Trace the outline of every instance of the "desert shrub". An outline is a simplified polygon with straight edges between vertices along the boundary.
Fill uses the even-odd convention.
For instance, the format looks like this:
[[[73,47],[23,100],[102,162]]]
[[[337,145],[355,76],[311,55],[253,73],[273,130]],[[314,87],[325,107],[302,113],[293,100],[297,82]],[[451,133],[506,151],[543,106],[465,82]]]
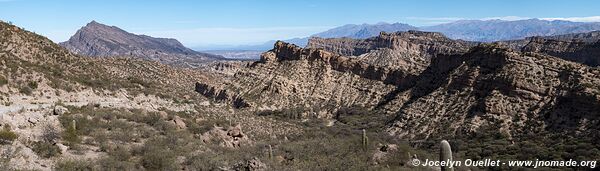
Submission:
[[[143,80],[139,78],[135,77],[129,77],[126,79],[130,81],[130,83],[134,84],[138,84],[144,87],[149,87],[151,84],[150,83]]]
[[[70,144],[67,145],[74,145],[81,142],[81,140],[77,131],[77,130],[68,124],[66,125],[64,124],[62,125],[66,128],[65,129],[62,134],[63,140],[64,140]]]
[[[36,142],[32,143],[32,150],[39,156],[45,158],[49,158],[61,154],[59,147],[51,143],[47,142],[39,141],[41,142]]]
[[[265,150],[266,145],[262,143],[258,143],[253,146],[243,146],[239,148],[235,149],[220,146],[216,144],[208,144],[209,148],[214,150],[214,151],[191,155],[186,157],[188,159],[183,163],[187,166],[191,168],[191,170],[219,170],[220,167],[228,167],[240,162],[244,162],[255,157],[264,162],[268,161],[267,154]]]
[[[137,122],[144,123],[148,125],[152,126],[158,123],[161,121],[161,117],[158,113],[154,112],[151,112],[146,115],[141,117],[137,117],[140,119],[135,121]]]
[[[43,141],[48,142],[53,142],[58,139],[60,138],[60,133],[58,129],[52,125],[50,124],[44,124],[42,128],[42,133],[41,137]]]
[[[359,106],[352,106],[350,107],[343,107],[338,110],[335,114],[335,119],[341,123],[347,124],[356,128],[375,128],[383,126],[390,118],[386,117],[387,116],[381,113],[378,113],[367,108]],[[389,116],[392,117],[394,116]]]
[[[31,82],[28,82],[27,86],[32,89],[37,89],[38,87],[38,82],[34,81],[29,81]]]
[[[96,164],[102,167],[102,170],[135,170],[135,163],[131,161],[132,155],[128,148],[124,146],[120,145],[118,145],[118,146],[111,150],[107,151],[107,156],[98,160]]]
[[[33,91],[30,87],[26,86],[22,86],[19,88],[19,92],[26,95],[30,95],[34,92]]]
[[[0,76],[0,86],[2,86],[8,84],[8,80],[6,79],[7,78],[1,75]]]
[[[189,158],[186,162],[185,164],[189,166],[192,170],[218,170],[218,168],[224,166],[222,165],[227,164],[226,159],[220,155],[210,155],[206,154],[208,155],[195,155]]]
[[[163,147],[165,146],[161,146],[151,143],[147,143],[143,148],[141,152],[142,152],[141,163],[144,168],[148,170],[175,170],[175,154],[170,150]]]
[[[118,158],[114,158],[114,157],[113,157],[110,156],[99,159],[96,163],[96,165],[100,166],[102,169],[100,170],[136,170],[135,167],[135,163],[124,160],[119,160]]]
[[[309,110],[303,107],[296,107],[294,108],[288,108],[276,110],[265,110],[257,112],[256,115],[261,116],[270,116],[274,117],[278,119],[302,119],[303,117],[303,113],[308,112],[309,112]]]
[[[93,170],[93,163],[88,161],[80,160],[64,160],[57,163],[56,164],[54,168],[54,170],[67,171],[84,171]]]
[[[1,131],[0,129],[0,144],[9,144],[13,141],[18,138],[17,134],[13,132],[12,131],[8,125],[5,125]]]

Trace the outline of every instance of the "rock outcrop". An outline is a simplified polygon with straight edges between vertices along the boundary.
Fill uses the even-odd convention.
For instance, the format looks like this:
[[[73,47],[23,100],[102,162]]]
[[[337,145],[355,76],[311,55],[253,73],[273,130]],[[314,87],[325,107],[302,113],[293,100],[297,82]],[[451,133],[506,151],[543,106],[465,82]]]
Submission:
[[[368,108],[376,106],[385,99],[384,95],[400,87],[407,87],[413,84],[413,80],[429,65],[429,61],[440,53],[448,55],[465,53],[473,43],[451,40],[438,33],[410,31],[395,33],[382,33],[377,37],[364,40],[346,39],[326,39],[314,38],[308,48],[301,48],[295,45],[279,41],[275,43],[274,48],[262,54],[260,61],[240,69],[232,78],[214,82],[200,82],[196,84],[196,91],[206,96],[212,97],[217,100],[226,101],[237,107],[244,106],[258,107],[262,110],[272,110],[301,108],[309,111],[298,115],[307,116],[328,117],[341,106],[364,106]]]
[[[393,69],[400,69],[408,71],[414,74],[418,74],[428,66],[431,59],[440,54],[446,54],[448,55],[465,53],[471,47],[477,44],[477,43],[449,39],[440,33],[415,31],[407,31],[409,32],[381,33],[379,36],[366,39],[355,39],[343,38],[335,39],[311,38],[308,44],[307,48],[317,48],[347,56],[355,56],[360,61],[377,66]]]
[[[311,112],[300,114],[305,116],[331,117],[327,114],[317,115],[323,112],[328,113],[337,106],[363,105],[372,106],[376,104],[383,95],[390,91],[395,87],[404,83],[414,75],[408,72],[380,67],[361,62],[355,58],[342,56],[337,54],[318,49],[305,49],[283,42],[277,42],[274,49],[262,55],[261,60],[241,70],[228,80],[215,83],[197,83],[197,92],[219,100],[225,100],[237,106],[243,102],[250,106],[265,110],[272,110],[296,108],[310,108]]]
[[[345,106],[360,106],[381,111],[385,113],[394,113],[398,116],[389,123],[387,131],[396,136],[411,139],[471,134],[495,128],[493,131],[511,136],[518,136],[526,134],[525,128],[556,133],[564,133],[595,137],[600,137],[594,130],[600,129],[597,125],[600,107],[600,70],[540,53],[514,51],[498,44],[486,44],[478,45],[463,53],[458,50],[431,56],[431,63],[419,72],[408,72],[400,67],[394,68],[385,67],[362,61],[357,56],[344,56],[321,49],[309,48],[302,48],[282,42],[277,42],[274,49],[263,54],[261,60],[246,68],[241,69],[234,77],[216,86],[205,86],[202,90],[214,90],[228,93],[209,93],[214,97],[222,96],[228,99],[242,98],[250,106],[260,110],[288,109],[284,113],[291,114],[300,111],[298,115],[318,118],[331,117],[331,113]],[[330,41],[349,41],[348,39]]]
[[[492,130],[510,136],[518,136],[533,132],[546,131],[556,133],[600,138],[597,131],[600,113],[600,71],[577,63],[565,61],[555,57],[536,53],[522,53],[499,47],[495,45],[484,45],[472,49],[468,54],[439,57],[433,60],[432,64],[421,74],[412,88],[396,94],[392,104],[399,107],[397,118],[389,125],[388,131],[392,134],[401,137],[416,139],[426,139],[430,137],[438,137],[470,134]]]
[[[517,40],[503,41],[499,43],[507,46],[516,51],[541,53],[561,58],[567,60],[585,64],[593,67],[600,66],[600,56],[598,55],[600,52],[600,30],[587,33],[580,33],[551,36],[542,36],[530,37],[523,39]]]
[[[202,134],[200,138],[204,143],[218,143],[220,146],[233,148],[237,148],[244,145],[249,145],[252,143],[246,134],[243,133],[240,124],[235,126],[231,126],[226,129],[222,127],[215,126],[209,131]]]
[[[563,37],[550,38],[538,37],[529,38],[528,44],[522,48],[522,51],[527,52],[535,52],[542,53],[558,57],[567,60],[582,63],[591,66],[600,66],[600,42],[598,37],[594,38],[590,38],[580,39],[576,38],[570,40]],[[597,41],[592,41],[594,39]]]

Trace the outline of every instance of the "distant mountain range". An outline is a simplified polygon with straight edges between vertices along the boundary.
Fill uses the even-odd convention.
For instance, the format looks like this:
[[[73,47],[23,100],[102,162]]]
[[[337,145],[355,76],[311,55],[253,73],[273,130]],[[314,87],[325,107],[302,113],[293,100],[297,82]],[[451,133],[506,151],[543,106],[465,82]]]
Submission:
[[[68,41],[59,44],[74,53],[82,55],[98,57],[119,56],[130,56],[153,60],[168,64],[187,66],[193,66],[203,62],[220,59],[224,59],[222,56],[199,52],[195,51],[184,46],[176,39],[164,38],[156,38],[144,35],[138,35],[130,33],[115,26],[109,26],[93,21],[77,31]]]
[[[406,24],[399,23],[395,23],[359,24],[361,25],[350,24],[338,27],[303,38],[296,38],[283,41],[295,44],[303,47],[307,44],[309,37],[335,38],[348,37],[348,38],[361,39],[378,36],[380,32],[392,32],[414,30],[437,32],[442,33],[452,39],[460,39],[469,41],[486,42],[521,39],[534,36],[549,36],[576,33],[582,33],[600,30],[600,23],[594,22],[580,22],[562,21],[558,20],[552,21],[536,19],[529,19],[525,20],[508,21],[504,20],[462,20],[449,23],[423,27],[417,27]],[[267,50],[272,48],[274,41],[269,41],[262,45],[246,46],[239,46],[234,49],[259,50]]]
[[[500,20],[488,20],[484,21],[478,20],[466,20],[426,27],[421,27],[420,29],[425,31],[440,32],[453,39],[459,39],[483,42],[490,42],[504,40],[522,39],[526,37],[537,36],[548,36],[575,33],[580,33],[600,30],[600,23],[595,23],[575,22],[555,20],[556,21],[551,21],[535,19],[529,19],[527,20],[508,21]]]
[[[323,32],[312,35],[312,37],[331,38],[336,38],[345,37],[359,39],[363,39],[376,36],[381,32],[392,32],[414,30],[419,30],[419,28],[411,25],[400,23],[392,23],[392,24],[381,22],[382,23],[372,24],[374,25],[366,24],[357,25],[353,24],[349,24],[339,27],[334,28]]]

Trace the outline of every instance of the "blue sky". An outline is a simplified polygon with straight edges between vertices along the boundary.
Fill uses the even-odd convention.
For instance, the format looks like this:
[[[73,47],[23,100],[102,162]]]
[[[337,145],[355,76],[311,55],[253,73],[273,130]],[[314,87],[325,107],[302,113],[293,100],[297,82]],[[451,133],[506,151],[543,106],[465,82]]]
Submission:
[[[431,25],[463,19],[507,19],[511,20],[529,18],[561,19],[575,21],[600,21],[600,1],[586,0],[499,0],[495,1],[487,0],[365,0],[222,0],[207,1],[161,0],[0,0],[0,20],[7,21],[48,37],[56,42],[65,41],[78,29],[92,20],[109,25],[114,25],[137,34],[144,34],[157,37],[167,37],[176,38],[186,45],[192,47],[216,45],[235,45],[254,44],[276,39],[285,39],[306,36],[341,25],[386,22],[400,22],[418,26]]]

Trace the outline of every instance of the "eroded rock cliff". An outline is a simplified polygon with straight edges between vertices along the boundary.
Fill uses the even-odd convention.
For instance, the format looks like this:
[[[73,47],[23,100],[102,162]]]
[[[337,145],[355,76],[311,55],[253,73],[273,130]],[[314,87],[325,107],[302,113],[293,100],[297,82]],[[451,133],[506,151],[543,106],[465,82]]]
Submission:
[[[477,46],[466,54],[440,57],[436,58],[411,89],[399,92],[394,102],[389,104],[400,107],[397,117],[393,123],[389,125],[388,131],[400,137],[423,139],[430,137],[439,137],[472,134],[486,130],[494,130],[508,136],[520,136],[534,132],[541,132],[545,131],[580,135],[598,138],[598,119],[600,106],[600,71],[577,63],[565,61],[555,57],[536,53],[522,53],[499,47],[495,45]]]

